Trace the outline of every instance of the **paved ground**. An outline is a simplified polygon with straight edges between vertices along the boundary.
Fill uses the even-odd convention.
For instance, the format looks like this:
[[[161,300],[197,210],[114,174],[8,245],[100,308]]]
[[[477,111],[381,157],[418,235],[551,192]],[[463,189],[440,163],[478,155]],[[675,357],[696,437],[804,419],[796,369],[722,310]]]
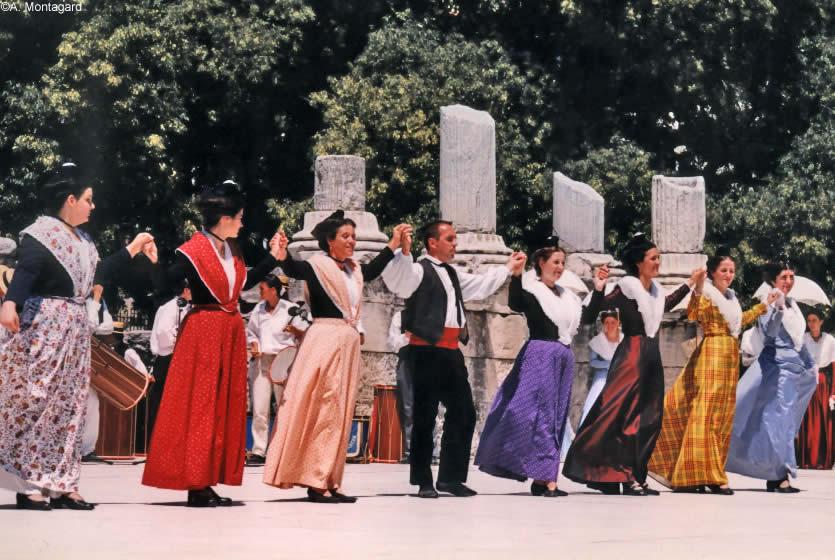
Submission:
[[[248,468],[242,488],[221,488],[225,494],[246,504],[226,509],[200,510],[183,508],[185,494],[139,486],[142,466],[84,466],[81,485],[85,497],[101,504],[94,512],[19,512],[11,505],[0,505],[0,559],[178,559],[201,558],[307,559],[374,558],[440,560],[449,558],[554,559],[582,558],[643,559],[726,558],[835,559],[835,472],[803,471],[795,484],[806,491],[789,496],[766,493],[762,482],[735,476],[730,482],[739,491],[732,497],[672,494],[665,492],[659,497],[605,497],[562,479],[560,487],[572,493],[565,499],[532,498],[523,484],[497,479],[473,471],[469,482],[481,495],[470,499],[448,497],[425,501],[409,495],[407,467],[400,465],[349,465],[346,472],[346,491],[362,496],[356,505],[322,505],[305,502],[303,490],[278,491],[260,483],[261,468]],[[14,495],[0,490],[0,504],[13,504]]]

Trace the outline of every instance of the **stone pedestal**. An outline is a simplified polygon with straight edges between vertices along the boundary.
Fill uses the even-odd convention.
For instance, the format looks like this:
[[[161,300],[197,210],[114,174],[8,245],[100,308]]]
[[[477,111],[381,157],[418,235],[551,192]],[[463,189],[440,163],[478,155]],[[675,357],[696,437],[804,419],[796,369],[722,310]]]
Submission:
[[[293,235],[289,250],[299,258],[305,259],[321,250],[311,232],[314,227],[337,209],[345,210],[345,215],[356,223],[357,244],[355,248],[355,258],[359,260],[369,258],[383,249],[388,241],[388,237],[380,231],[376,217],[365,210],[365,163],[362,157],[341,155],[331,156],[318,156],[315,164],[314,211],[305,213],[302,230]]]
[[[488,113],[460,105],[441,107],[440,128],[440,209],[442,219],[452,221],[458,234],[457,264],[476,270],[484,266],[504,263],[511,251],[505,244],[501,236],[496,235],[496,170],[495,147],[495,122]]]
[[[17,244],[13,239],[2,237],[0,237],[0,264],[3,264],[7,266],[14,267],[14,258],[16,254]]]
[[[703,177],[685,177],[681,178],[658,175],[652,178],[652,232],[653,240],[662,254],[659,281],[664,287],[673,288],[689,277],[694,269],[705,265],[707,258],[703,251],[706,227],[705,184]]]

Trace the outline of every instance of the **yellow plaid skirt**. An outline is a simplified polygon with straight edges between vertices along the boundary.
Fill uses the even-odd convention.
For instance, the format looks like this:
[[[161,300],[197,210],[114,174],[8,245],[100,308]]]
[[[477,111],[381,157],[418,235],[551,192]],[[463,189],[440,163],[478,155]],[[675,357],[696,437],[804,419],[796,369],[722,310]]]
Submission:
[[[725,466],[728,454],[736,400],[736,389],[739,376],[739,347],[735,337],[724,334],[707,335],[693,354],[680,376],[665,397],[662,430],[649,464],[650,476],[666,486],[674,488],[700,485],[727,484]]]

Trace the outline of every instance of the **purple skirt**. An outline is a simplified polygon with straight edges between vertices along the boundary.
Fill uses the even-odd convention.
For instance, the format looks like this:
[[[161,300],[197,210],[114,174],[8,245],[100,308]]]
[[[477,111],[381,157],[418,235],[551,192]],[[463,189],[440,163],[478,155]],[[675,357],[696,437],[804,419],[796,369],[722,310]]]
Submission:
[[[483,430],[474,462],[481,470],[491,475],[523,481],[529,478],[545,481],[556,481],[560,455],[560,448],[569,407],[574,371],[574,355],[570,348],[557,341],[529,340],[521,350],[510,373],[497,392]]]

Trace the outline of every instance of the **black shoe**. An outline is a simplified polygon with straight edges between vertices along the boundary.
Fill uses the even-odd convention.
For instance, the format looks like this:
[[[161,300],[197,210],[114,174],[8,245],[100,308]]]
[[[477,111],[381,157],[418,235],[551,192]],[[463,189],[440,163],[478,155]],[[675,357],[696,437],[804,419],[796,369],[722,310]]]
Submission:
[[[329,491],[332,497],[336,498],[340,503],[353,503],[357,502],[357,497],[345,495],[336,490],[332,489]]]
[[[113,464],[112,462],[104,459],[98,456],[93,452],[92,452],[83,456],[81,459],[82,464]]]
[[[728,487],[724,487],[724,488],[719,485],[706,485],[707,489],[713,494],[724,495],[734,495],[734,491]]]
[[[622,495],[635,496],[647,496],[646,490],[640,484],[636,483],[624,483],[622,489]]]
[[[95,504],[89,503],[82,499],[78,500],[70,498],[66,493],[56,498],[51,499],[50,503],[51,509],[66,509],[84,511],[90,511],[95,508]]]
[[[309,487],[307,491],[308,500],[314,503],[331,504],[335,504],[340,503],[340,500],[334,496],[326,496],[325,494],[317,492]]]
[[[437,482],[437,490],[443,492],[449,493],[458,497],[471,497],[477,495],[477,492],[469,488],[461,482]]]
[[[218,495],[212,487],[207,487],[204,491],[208,492],[215,501],[218,506],[223,507],[227,507],[232,505],[232,499],[227,497],[222,497]]]
[[[204,490],[188,490],[187,507],[203,508],[210,507],[217,507],[218,503],[211,492],[207,492],[205,488]]]
[[[649,487],[647,483],[646,482],[640,485],[643,488],[645,495],[650,496],[660,496],[660,492]]]
[[[553,498],[554,497],[564,497],[568,495],[568,493],[558,489],[550,490],[546,490],[543,495],[545,497]]]
[[[588,488],[602,492],[605,495],[620,495],[620,483],[594,482],[590,482],[586,484]]]
[[[705,492],[704,486],[700,485],[696,485],[694,486],[675,487],[672,490],[673,493],[688,493],[701,494]]]
[[[774,481],[767,481],[767,492],[772,492],[788,494],[792,493],[796,493],[800,492],[800,490],[788,484],[788,478],[783,479]],[[787,484],[786,486],[781,486],[785,481]]]
[[[266,457],[262,455],[252,454],[254,455],[250,455],[246,462],[246,466],[261,466],[265,465]]]
[[[530,491],[533,496],[543,496],[547,490],[547,486],[536,482],[531,483]]]
[[[431,483],[429,484],[421,484],[418,494],[419,498],[424,498],[435,499],[440,496]]]
[[[16,495],[16,508],[22,510],[45,511],[51,510],[52,508],[49,502],[45,500],[40,500],[38,501],[30,499],[27,495],[18,493]]]

